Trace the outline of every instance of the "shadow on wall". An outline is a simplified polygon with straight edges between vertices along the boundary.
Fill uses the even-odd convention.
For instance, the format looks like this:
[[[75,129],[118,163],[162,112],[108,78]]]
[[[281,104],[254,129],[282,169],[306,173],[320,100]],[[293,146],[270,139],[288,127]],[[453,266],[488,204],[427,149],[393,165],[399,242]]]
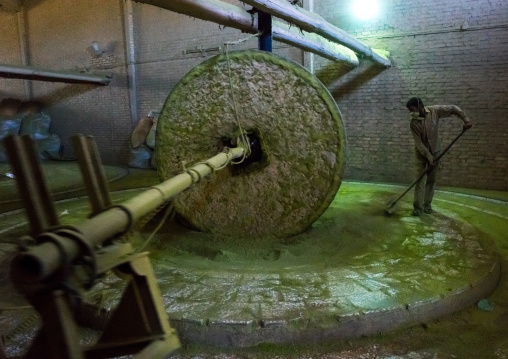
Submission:
[[[24,1],[23,2],[23,6],[25,10],[29,10],[36,7],[41,3],[45,1],[43,0],[26,0]]]
[[[340,78],[350,72],[356,68],[346,65],[343,63],[330,62],[325,66],[321,68],[316,71],[316,76],[327,88]]]
[[[76,84],[72,84],[68,85],[64,85],[55,89],[50,92],[39,97],[40,102],[44,103],[48,106],[52,105],[56,103],[63,102],[74,97],[96,89],[97,87],[96,85]]]
[[[385,70],[386,68],[370,62],[366,62],[355,68],[351,68],[337,67],[333,64],[330,65],[318,71],[317,76],[330,90],[331,93],[335,100],[340,100],[344,96],[352,92],[365,84],[370,80]]]

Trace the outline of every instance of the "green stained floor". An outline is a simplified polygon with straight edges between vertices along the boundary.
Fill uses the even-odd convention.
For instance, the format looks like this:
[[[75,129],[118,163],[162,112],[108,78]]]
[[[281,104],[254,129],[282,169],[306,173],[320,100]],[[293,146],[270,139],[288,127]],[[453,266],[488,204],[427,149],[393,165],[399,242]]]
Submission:
[[[226,238],[195,232],[172,222],[164,226],[148,245],[167,309],[176,326],[189,320],[196,325],[192,330],[229,330],[227,324],[247,325],[249,330],[259,330],[256,325],[261,322],[265,327],[285,326],[288,330],[276,334],[283,338],[298,338],[291,345],[265,344],[249,349],[223,349],[188,344],[178,355],[186,358],[239,357],[324,358],[504,358],[508,353],[508,341],[504,332],[508,317],[508,286],[505,280],[508,251],[508,205],[502,196],[488,192],[482,193],[456,190],[438,191],[433,204],[437,213],[416,218],[411,216],[410,196],[402,200],[398,209],[390,218],[384,215],[385,203],[403,190],[400,186],[345,182],[330,207],[309,230],[289,240]],[[485,277],[496,257],[496,246],[501,254],[502,278],[499,286],[489,299],[494,303],[494,312],[485,312],[471,306],[459,313],[444,316],[440,319],[422,319],[409,329],[395,330],[387,334],[372,333],[366,338],[331,340],[338,332],[321,330],[335,326],[348,315],[366,315],[377,310],[424,303],[439,303],[440,299],[463,293],[463,289]],[[71,224],[84,218],[89,210],[85,199],[61,201],[56,207],[62,223]],[[11,242],[25,231],[22,213],[8,213],[0,216],[2,241]],[[102,289],[105,294],[101,299],[102,306],[114,301],[120,284],[111,279]],[[140,236],[132,239],[136,246],[141,247],[151,231],[158,224],[157,218],[150,222]],[[136,190],[114,193],[115,201],[122,201],[135,194]],[[124,179],[111,185],[121,188],[130,180]],[[302,337],[288,334],[291,330],[304,333]],[[302,344],[304,337],[320,342]],[[154,175],[150,173],[146,182],[153,181]],[[4,310],[3,318],[13,315]],[[320,331],[308,331],[312,326]],[[244,337],[228,336],[238,340]]]

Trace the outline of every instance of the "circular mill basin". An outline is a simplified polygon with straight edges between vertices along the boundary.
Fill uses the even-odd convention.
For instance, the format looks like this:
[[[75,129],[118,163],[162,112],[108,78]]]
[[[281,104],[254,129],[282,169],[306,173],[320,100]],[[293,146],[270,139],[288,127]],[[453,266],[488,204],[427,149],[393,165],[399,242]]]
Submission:
[[[468,307],[490,294],[496,286],[499,278],[499,260],[492,238],[478,226],[501,231],[508,222],[508,203],[465,197],[459,194],[436,192],[435,214],[412,218],[410,199],[403,199],[398,210],[392,217],[385,217],[384,210],[387,200],[399,194],[403,187],[347,182],[342,185],[337,198],[325,212],[307,231],[290,239],[259,239],[246,241],[240,237],[225,237],[192,230],[173,222],[167,223],[143,250],[149,250],[164,302],[171,321],[183,342],[227,346],[251,346],[261,343],[291,343],[351,338],[387,331],[422,323]],[[88,302],[107,311],[114,307],[125,284],[112,274],[103,278],[89,293]],[[88,214],[86,198],[57,202],[57,213],[69,213],[59,217],[64,224],[74,224]],[[24,217],[19,211],[2,215],[3,238],[22,234]],[[33,311],[27,309],[4,313],[0,324],[7,334]],[[130,240],[139,248],[159,222],[156,218],[147,224],[140,237],[134,237]],[[8,345],[14,353],[29,339],[29,331],[11,337]],[[11,291],[2,289],[2,293],[11,293],[2,300],[19,306],[22,300]],[[132,196],[136,191],[113,192],[114,202],[120,202]],[[91,342],[94,336],[85,331],[85,342]],[[3,258],[9,257],[8,249],[3,249]]]

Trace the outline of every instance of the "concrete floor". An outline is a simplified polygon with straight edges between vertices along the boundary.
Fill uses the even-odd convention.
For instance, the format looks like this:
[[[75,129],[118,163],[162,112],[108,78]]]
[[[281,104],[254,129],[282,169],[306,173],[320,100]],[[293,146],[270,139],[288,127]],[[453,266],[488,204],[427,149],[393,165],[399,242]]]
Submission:
[[[310,230],[291,241],[258,243],[225,242],[175,225],[165,227],[149,245],[168,309],[176,328],[187,319],[200,324],[183,337],[186,346],[171,357],[180,358],[441,358],[508,358],[508,342],[505,329],[508,320],[508,282],[505,278],[508,253],[508,197],[505,192],[473,191],[462,189],[448,189],[437,192],[435,203],[436,213],[419,218],[410,217],[410,196],[403,200],[398,211],[391,217],[384,217],[385,202],[403,190],[400,186],[345,183],[331,207]],[[239,339],[248,340],[246,332],[238,336],[222,336],[221,347],[205,345],[202,332],[210,331],[210,323],[223,326],[232,320],[269,324],[288,329],[288,319],[301,335],[287,337],[288,330],[277,332],[263,344],[249,348],[238,348]],[[474,304],[489,291],[489,284],[473,295],[468,286],[489,277],[493,264],[497,263],[496,246],[501,256],[501,282],[489,299],[494,305],[494,311],[481,311]],[[2,214],[2,241],[12,242],[23,230],[21,213]],[[351,313],[358,318],[375,314],[368,326],[356,325],[354,333],[338,332],[337,320],[330,326],[329,316],[343,319]],[[71,213],[60,217],[62,221],[72,221],[87,214],[88,208],[85,201],[64,201],[57,205],[59,213]],[[111,183],[112,189],[122,189],[157,180],[153,172],[133,171],[133,176]],[[174,276],[175,268],[198,276],[201,288],[196,287],[186,298],[184,289],[190,284],[164,280]],[[405,306],[416,308],[423,303],[427,305],[409,320],[390,323],[390,318],[402,318],[387,309]],[[225,277],[226,271],[236,277],[232,287],[245,289],[233,295],[226,281],[206,283],[206,273],[213,280]],[[11,333],[10,339],[23,342],[33,329],[27,328],[24,333]],[[212,299],[209,293],[198,301],[200,290],[216,287]],[[14,315],[26,324],[30,315],[22,309]],[[8,317],[14,316],[13,311],[2,310],[0,328]],[[445,299],[461,293],[463,298],[443,305]],[[194,318],[189,317],[189,300],[193,301]],[[3,305],[15,297],[2,296]],[[119,192],[118,200],[133,193]],[[444,308],[445,312],[431,312],[436,308]],[[459,313],[449,314],[452,310],[463,309]],[[171,247],[164,239],[170,235]],[[349,288],[339,287],[350,282]],[[280,318],[287,321],[281,327]],[[237,348],[224,348],[233,345]]]

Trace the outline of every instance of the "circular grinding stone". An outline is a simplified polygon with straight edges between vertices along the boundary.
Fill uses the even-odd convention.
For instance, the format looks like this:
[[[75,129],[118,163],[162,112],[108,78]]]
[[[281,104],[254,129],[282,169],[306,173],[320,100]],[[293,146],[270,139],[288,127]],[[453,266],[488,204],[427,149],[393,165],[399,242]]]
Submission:
[[[338,191],[345,165],[346,137],[340,112],[330,93],[316,77],[299,65],[267,52],[248,50],[231,52],[210,58],[193,69],[178,83],[168,97],[159,118],[156,139],[156,158],[159,174],[162,180],[168,179],[182,171],[182,161],[187,167],[216,155],[239,133],[234,107],[236,101],[240,126],[261,143],[261,159],[247,165],[231,165],[203,180],[174,198],[174,204],[178,212],[195,227],[203,231],[238,237],[288,237],[304,231],[326,210]],[[234,99],[231,92],[227,56],[229,60]]]

